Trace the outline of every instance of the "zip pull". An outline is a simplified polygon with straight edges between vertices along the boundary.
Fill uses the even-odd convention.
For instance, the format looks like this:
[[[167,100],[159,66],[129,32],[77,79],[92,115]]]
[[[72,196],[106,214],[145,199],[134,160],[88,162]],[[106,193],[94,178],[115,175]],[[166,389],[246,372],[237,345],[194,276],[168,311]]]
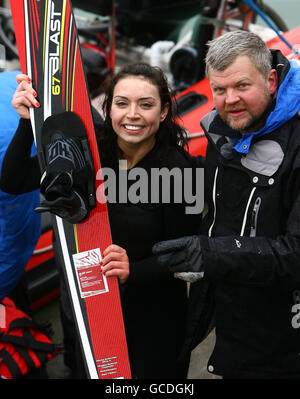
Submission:
[[[246,225],[248,212],[250,204],[252,200],[252,198],[256,189],[256,187],[253,187],[249,196],[249,198],[246,207],[242,224],[241,233],[240,231],[240,236],[244,236],[245,229]]]
[[[261,198],[259,197],[257,197],[256,201],[255,201],[251,217],[251,222],[250,237],[255,237],[256,235],[257,226],[257,222],[258,214],[261,203]]]
[[[208,231],[208,237],[211,237],[212,235],[212,230],[214,226],[216,218],[216,188],[217,178],[219,169],[220,168],[216,167],[214,179],[214,183],[213,188],[212,197],[214,208],[214,214],[213,221]]]

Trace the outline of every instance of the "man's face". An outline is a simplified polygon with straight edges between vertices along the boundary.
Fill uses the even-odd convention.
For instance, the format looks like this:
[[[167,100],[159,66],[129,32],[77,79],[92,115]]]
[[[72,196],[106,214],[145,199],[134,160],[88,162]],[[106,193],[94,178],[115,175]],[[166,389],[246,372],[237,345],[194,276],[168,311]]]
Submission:
[[[277,74],[275,69],[270,71],[267,78],[264,78],[249,58],[248,56],[243,55],[237,57],[235,61],[224,71],[219,71],[208,68],[208,74],[212,90],[215,106],[221,118],[232,128],[244,133],[256,130],[260,128],[261,119],[270,102],[272,93],[273,95],[277,88]]]

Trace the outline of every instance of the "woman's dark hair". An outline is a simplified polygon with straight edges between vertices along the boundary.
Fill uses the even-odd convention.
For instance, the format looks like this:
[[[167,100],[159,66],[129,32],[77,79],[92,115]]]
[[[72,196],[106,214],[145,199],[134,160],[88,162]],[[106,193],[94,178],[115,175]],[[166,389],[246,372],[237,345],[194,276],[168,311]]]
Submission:
[[[160,124],[159,130],[156,134],[155,154],[163,164],[167,161],[169,151],[173,148],[177,148],[181,152],[185,153],[184,148],[188,142],[187,135],[185,129],[176,122],[177,115],[174,101],[171,94],[166,77],[161,69],[142,62],[138,62],[125,65],[110,81],[106,91],[105,99],[103,104],[104,122],[99,133],[99,149],[102,163],[105,165],[112,164],[116,165],[118,160],[122,158],[122,153],[117,144],[117,136],[113,130],[110,114],[113,98],[114,89],[116,85],[120,80],[129,76],[139,76],[146,79],[158,88],[162,110],[166,104],[170,104],[166,118]]]

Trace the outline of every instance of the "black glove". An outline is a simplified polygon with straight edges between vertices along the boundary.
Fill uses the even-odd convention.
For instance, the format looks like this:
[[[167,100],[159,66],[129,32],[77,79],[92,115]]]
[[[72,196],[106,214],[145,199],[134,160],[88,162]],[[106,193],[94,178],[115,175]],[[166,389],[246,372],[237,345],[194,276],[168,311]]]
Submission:
[[[160,242],[154,245],[152,249],[154,255],[157,255],[158,262],[163,266],[168,267],[171,272],[175,273],[175,277],[180,278],[186,281],[193,282],[202,278],[204,273],[203,266],[202,254],[199,236],[190,236],[182,238]]]

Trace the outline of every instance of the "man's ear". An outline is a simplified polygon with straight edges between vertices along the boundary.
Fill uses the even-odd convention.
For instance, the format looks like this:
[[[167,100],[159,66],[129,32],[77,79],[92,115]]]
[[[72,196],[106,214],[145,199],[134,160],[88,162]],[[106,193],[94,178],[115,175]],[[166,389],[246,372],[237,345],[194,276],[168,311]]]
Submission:
[[[277,89],[278,85],[278,75],[276,70],[275,69],[271,69],[273,70],[270,70],[268,78],[269,90],[269,91],[271,95],[275,93]]]

